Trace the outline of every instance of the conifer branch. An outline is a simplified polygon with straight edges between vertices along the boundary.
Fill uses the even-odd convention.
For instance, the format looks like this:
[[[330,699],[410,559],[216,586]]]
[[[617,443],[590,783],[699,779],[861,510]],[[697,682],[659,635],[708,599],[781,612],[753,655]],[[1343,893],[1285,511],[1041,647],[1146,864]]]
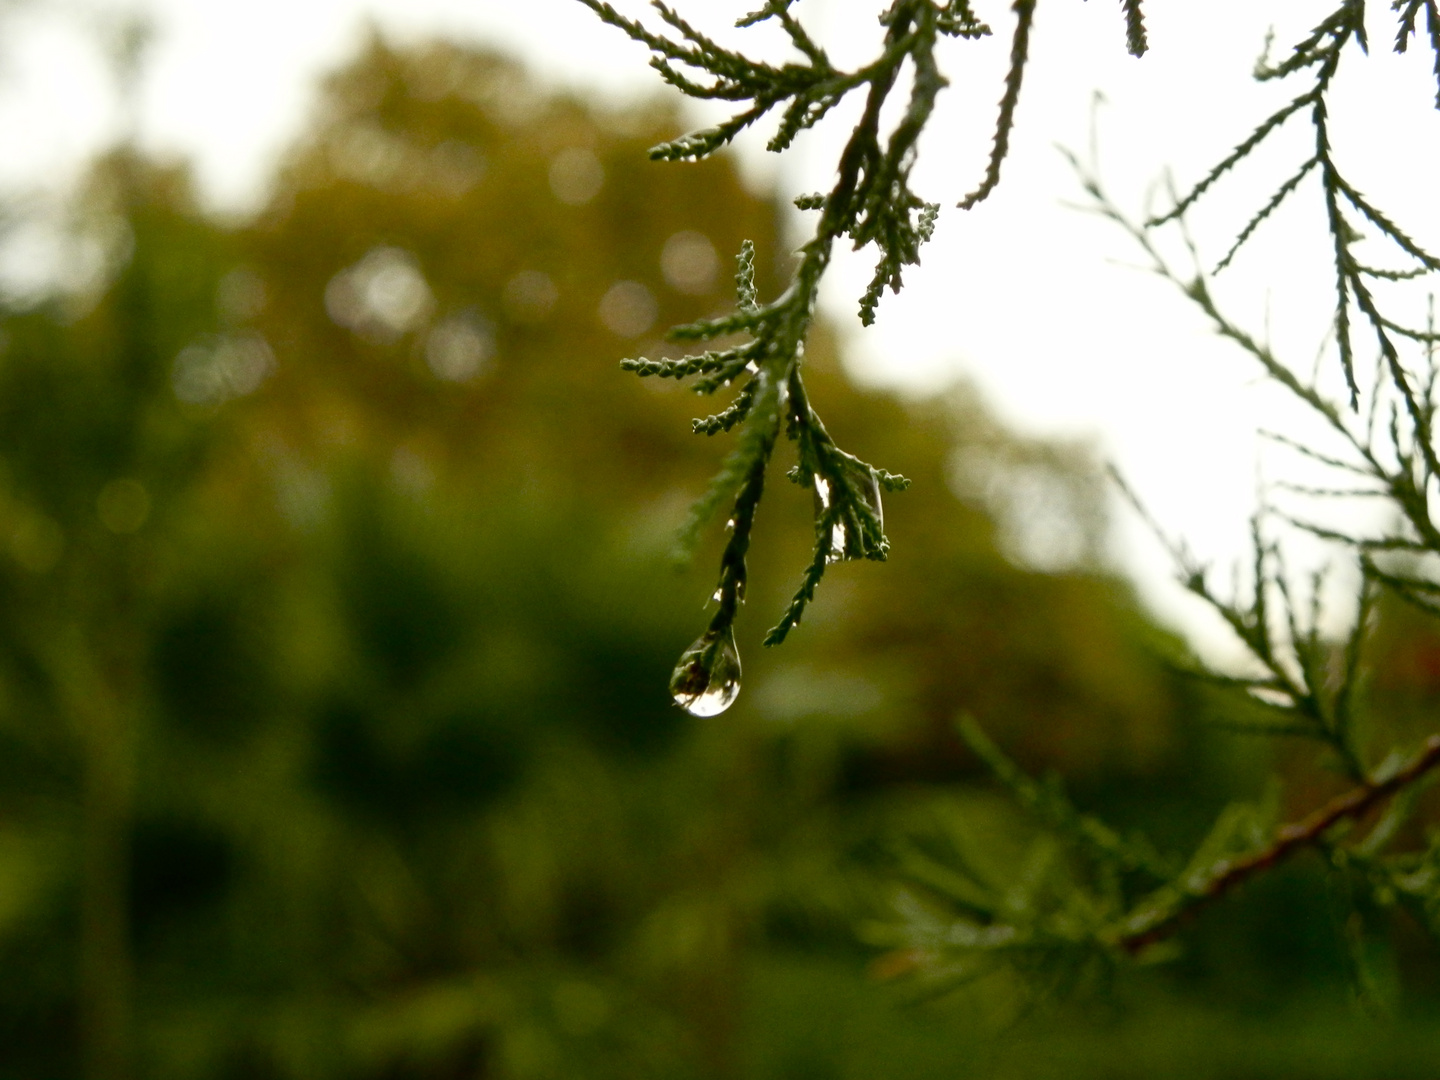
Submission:
[[[1225,255],[1216,265],[1211,274],[1217,275],[1229,265],[1240,249],[1256,230],[1285,200],[1298,186],[1303,179],[1319,164],[1319,158],[1311,157],[1291,177],[1284,181],[1263,207],[1245,225]]]
[[[966,715],[959,720],[957,728],[966,745],[979,757],[995,777],[1011,791],[1017,801],[1047,826],[1071,836],[1093,856],[1124,871],[1139,871],[1158,881],[1167,881],[1175,869],[1142,837],[1123,837],[1097,818],[1082,813],[1075,807],[1057,781],[1042,783],[1031,778],[990,739],[973,717]]]
[[[1122,481],[1120,487],[1170,551],[1181,583],[1225,621],[1250,656],[1244,672],[1187,671],[1232,696],[1235,707],[1213,724],[1242,734],[1306,738],[1323,745],[1357,786],[1298,822],[1275,829],[1273,808],[1228,807],[1178,877],[1142,838],[1128,838],[1076,808],[1057,785],[1027,778],[972,722],[962,725],[963,738],[1042,827],[1065,839],[1091,870],[1084,884],[1057,872],[1026,882],[1019,899],[1003,897],[968,873],[908,860],[917,878],[958,898],[964,918],[948,921],[913,906],[902,912],[900,936],[915,956],[960,955],[968,978],[1003,960],[1026,966],[1045,956],[1071,963],[1143,953],[1211,902],[1305,847],[1325,848],[1334,866],[1362,867],[1369,882],[1404,880],[1415,903],[1440,903],[1440,870],[1426,878],[1408,855],[1381,854],[1396,829],[1388,824],[1349,849],[1335,843],[1335,830],[1393,799],[1389,819],[1405,813],[1406,795],[1440,765],[1440,734],[1398,769],[1370,769],[1355,734],[1372,612],[1382,589],[1440,617],[1440,581],[1403,559],[1440,554],[1431,500],[1440,472],[1434,433],[1437,335],[1433,323],[1421,330],[1390,308],[1393,289],[1440,271],[1440,260],[1358,190],[1338,161],[1331,137],[1330,98],[1342,58],[1351,45],[1367,50],[1362,0],[1341,1],[1276,64],[1263,57],[1254,73],[1259,81],[1296,81],[1296,91],[1162,213],[1134,223],[1108,199],[1095,169],[1070,157],[1093,209],[1125,230],[1148,259],[1150,271],[1177,288],[1223,337],[1322,423],[1339,452],[1270,433],[1270,439],[1345,477],[1343,483],[1282,483],[1276,490],[1288,499],[1380,498],[1397,509],[1397,524],[1374,536],[1356,535],[1267,504],[1252,519],[1250,583],[1223,595],[1212,586],[1210,569],[1162,532]],[[639,375],[693,379],[696,392],[710,394],[744,379],[730,404],[692,423],[697,433],[739,430],[738,443],[696,509],[682,539],[692,546],[705,519],[727,501],[733,507],[710,627],[677,667],[677,701],[699,697],[719,656],[738,679],[732,627],[745,592],[746,558],[766,473],[782,430],[798,454],[788,477],[813,492],[815,545],[798,587],[764,643],[777,645],[799,623],[833,561],[888,556],[879,493],[909,484],[837,447],[811,402],[804,382],[803,349],[836,242],[877,249],[875,271],[858,305],[861,323],[873,322],[884,290],[898,291],[935,226],[939,207],[915,194],[909,181],[921,138],[946,82],[935,57],[939,35],[978,40],[991,34],[964,0],[892,0],[881,18],[885,39],[871,62],[841,71],[794,15],[795,0],[768,0],[737,25],[777,24],[794,47],[795,60],[764,64],[717,43],[664,3],[653,3],[666,32],[654,33],[601,0],[580,1],[647,47],[660,77],[690,96],[735,103],[728,120],[653,148],[651,157],[667,160],[706,158],[769,115],[777,118],[767,147],[780,152],[855,92],[864,102],[838,160],[832,188],[795,199],[797,208],[819,212],[788,286],[768,300],[756,289],[754,248],[746,243],[737,260],[735,311],[672,329],[673,340],[706,342],[741,334],[745,340],[674,360],[630,359],[623,366]],[[1346,389],[1336,396],[1319,372],[1304,374],[1225,312],[1211,284],[1282,206],[1305,197],[1318,187],[1319,216],[1328,237],[1333,304],[1323,358],[1332,355]],[[1252,212],[1208,277],[1185,216],[1297,117],[1309,121],[1314,145]],[[1343,546],[1360,571],[1353,618],[1340,636],[1322,630],[1325,574],[1292,577],[1276,524]],[[972,208],[998,187],[1028,63],[1036,0],[1014,0],[1010,58],[984,176],[959,207]],[[1399,52],[1418,34],[1422,7],[1440,81],[1440,20],[1434,0],[1394,0]],[[1141,0],[1121,0],[1128,48],[1137,57],[1148,48]],[[1153,234],[1164,225],[1177,226],[1191,265],[1177,269]],[[912,69],[909,98],[887,134],[881,121],[904,68]],[[1356,246],[1369,237],[1392,243],[1399,266],[1358,258]],[[1401,352],[1419,349],[1426,366],[1416,375]]]
[[[1141,57],[1148,51],[1147,33],[1143,18],[1142,0],[1121,0],[1126,22],[1127,49],[1132,56]]]
[[[1433,432],[1435,375],[1433,325],[1418,331],[1385,314],[1372,282],[1414,281],[1437,269],[1435,259],[1347,182],[1331,151],[1327,94],[1345,43],[1364,45],[1360,6],[1346,1],[1296,48],[1290,62],[1258,72],[1265,79],[1314,68],[1315,83],[1257,129],[1167,212],[1138,227],[1108,201],[1094,172],[1070,156],[1096,211],[1121,226],[1149,257],[1152,271],[1172,283],[1209,318],[1215,330],[1257,361],[1266,375],[1320,417],[1355,457],[1349,460],[1272,432],[1267,437],[1324,466],[1364,481],[1346,486],[1282,484],[1281,489],[1302,497],[1384,498],[1399,511],[1401,525],[1380,537],[1360,537],[1283,513],[1278,519],[1355,552],[1361,574],[1353,620],[1338,644],[1319,633],[1323,574],[1311,575],[1308,611],[1293,590],[1277,543],[1263,538],[1258,515],[1253,527],[1253,585],[1248,600],[1219,598],[1209,587],[1206,570],[1180,545],[1168,541],[1123,482],[1121,488],[1170,550],[1182,584],[1220,613],[1265,673],[1256,677],[1192,671],[1193,677],[1238,691],[1274,719],[1220,718],[1217,725],[1240,733],[1314,738],[1328,745],[1358,785],[1297,823],[1281,827],[1267,843],[1238,856],[1194,861],[1195,870],[1135,907],[1101,937],[1133,955],[1173,933],[1181,923],[1234,887],[1306,846],[1326,847],[1338,868],[1350,849],[1331,846],[1330,832],[1427,779],[1440,761],[1440,735],[1429,737],[1421,752],[1402,766],[1374,774],[1365,769],[1353,735],[1365,644],[1380,586],[1430,614],[1440,615],[1440,583],[1420,573],[1386,568],[1375,560],[1389,553],[1432,555],[1440,552],[1440,534],[1430,513],[1430,485],[1440,473]],[[1319,172],[1325,223],[1332,245],[1336,297],[1334,339],[1350,400],[1334,403],[1224,314],[1201,271],[1174,271],[1146,232],[1170,221],[1183,227],[1185,214],[1218,178],[1247,158],[1285,119],[1307,107],[1315,133],[1315,152],[1283,183],[1243,228],[1216,270],[1223,269],[1253,233],[1311,172]],[[1418,265],[1400,270],[1377,270],[1357,260],[1352,249],[1362,236],[1350,213]],[[1351,312],[1373,333],[1377,353],[1367,421],[1363,424]],[[1402,340],[1424,346],[1427,366],[1423,381],[1411,373],[1399,355]],[[1367,863],[1375,880],[1394,873],[1407,855]],[[1394,832],[1368,837],[1365,858],[1374,856]],[[1215,831],[1223,839],[1227,827],[1223,815]],[[1380,413],[1388,414],[1388,425],[1376,427]],[[1281,610],[1271,611],[1272,591]],[[1431,881],[1431,900],[1440,881]]]
[[[1115,481],[1170,552],[1181,584],[1220,616],[1249,654],[1244,672],[1183,672],[1231,695],[1235,707],[1211,724],[1240,734],[1307,738],[1324,746],[1356,786],[1300,821],[1274,829],[1274,810],[1236,805],[1226,809],[1178,877],[1149,848],[1076,809],[1059,787],[1027,776],[970,721],[961,735],[1020,804],[1082,857],[1091,878],[1081,882],[1061,871],[1023,883],[1023,899],[1008,901],[970,873],[908,860],[918,880],[957,898],[963,917],[951,920],[911,904],[901,912],[902,967],[981,974],[1004,959],[1018,965],[1142,953],[1226,892],[1307,846],[1325,849],[1337,869],[1345,861],[1414,901],[1440,909],[1440,857],[1422,874],[1412,854],[1382,855],[1397,828],[1388,824],[1348,848],[1336,844],[1334,831],[1394,798],[1387,820],[1405,814],[1409,796],[1440,765],[1440,734],[1400,768],[1372,770],[1355,734],[1375,605],[1383,590],[1440,617],[1440,582],[1414,557],[1440,555],[1440,534],[1430,504],[1440,473],[1434,434],[1437,336],[1433,321],[1421,330],[1389,310],[1393,287],[1440,272],[1440,261],[1355,187],[1337,159],[1330,129],[1330,96],[1346,49],[1368,49],[1361,0],[1342,0],[1276,64],[1263,57],[1254,73],[1259,81],[1299,80],[1298,90],[1160,214],[1137,224],[1108,199],[1094,167],[1069,156],[1094,211],[1121,227],[1147,256],[1150,271],[1170,283],[1207,318],[1214,332],[1255,361],[1264,375],[1321,421],[1339,452],[1268,432],[1267,438],[1344,477],[1338,484],[1283,482],[1275,489],[1286,498],[1385,500],[1398,511],[1396,524],[1371,537],[1325,526],[1282,508],[1264,506],[1252,519],[1250,582],[1223,595],[1212,586],[1210,570],[1180,542],[1169,540],[1118,475]],[[815,491],[815,548],[799,588],[766,643],[779,642],[800,619],[833,559],[886,556],[877,492],[898,480],[836,448],[808,401],[797,357],[810,304],[836,238],[877,245],[881,258],[860,306],[868,323],[885,286],[895,289],[934,225],[935,209],[908,190],[914,148],[944,81],[933,61],[935,33],[979,36],[986,31],[965,5],[896,1],[885,16],[886,47],[876,62],[830,86],[868,89],[865,108],[842,156],[833,190],[798,198],[795,205],[821,213],[790,289],[770,304],[679,331],[700,340],[744,329],[761,345],[759,367],[785,387],[784,424],[801,458],[789,476]],[[1329,244],[1334,304],[1324,347],[1308,376],[1225,312],[1211,282],[1282,206],[1307,194],[1312,175]],[[1314,146],[1248,217],[1209,276],[1186,226],[1187,213],[1298,116],[1310,123]],[[1331,589],[1323,572],[1294,578],[1276,524],[1343,546],[1360,572],[1349,626],[1339,635],[1325,631],[1321,597]],[[973,207],[995,189],[1008,150],[1028,58],[1035,0],[1012,0],[1016,20],[1004,90],[984,178],[959,206]],[[1396,0],[1399,51],[1417,34],[1423,7],[1440,74],[1440,25],[1435,0]],[[909,106],[884,146],[877,124],[903,55],[916,68]],[[833,101],[823,96],[788,106],[775,145]],[[1147,48],[1140,2],[1121,0],[1131,53]],[[1173,224],[1189,253],[1189,266],[1174,266],[1153,233]],[[1399,266],[1358,258],[1357,245],[1365,238],[1393,243]],[[1320,373],[1326,355],[1336,362],[1346,390],[1335,396]],[[755,17],[788,18],[791,3],[772,0]],[[794,362],[776,363],[773,343],[786,333]],[[1425,361],[1418,375],[1401,351],[1419,349]],[[817,49],[791,35],[798,51],[815,64]],[[1148,878],[1150,893],[1133,895],[1137,875]],[[709,431],[725,413],[697,425]],[[773,100],[752,94],[751,108]]]
[[[1298,822],[1280,827],[1269,845],[1247,856],[1214,864],[1197,879],[1187,883],[1185,895],[1164,898],[1169,902],[1144,910],[1122,924],[1114,938],[1115,946],[1136,955],[1173,933],[1181,923],[1250,878],[1270,869],[1299,850],[1322,844],[1331,830],[1343,822],[1358,820],[1381,803],[1424,779],[1440,762],[1440,734],[1429,737],[1420,752],[1393,773],[1364,782],[1330,801]]]
[[[1409,38],[1418,36],[1417,19],[1419,12],[1423,9],[1426,15],[1426,29],[1434,60],[1433,72],[1437,83],[1436,108],[1440,110],[1440,12],[1437,8],[1436,0],[1393,0],[1391,9],[1400,12],[1394,48],[1394,52],[1402,54],[1407,53]]]
[[[872,324],[884,290],[900,291],[905,268],[918,264],[920,248],[933,234],[940,205],[921,199],[909,186],[919,140],[947,83],[934,54],[940,35],[976,41],[992,34],[965,0],[892,0],[880,18],[885,37],[875,59],[852,71],[840,71],[793,13],[796,0],[770,0],[735,23],[740,29],[778,22],[798,56],[783,64],[760,62],[709,37],[663,0],[650,3],[667,30],[657,33],[604,0],[580,0],[602,20],[651,50],[651,64],[665,81],[692,98],[734,102],[737,109],[726,121],[653,147],[653,160],[705,159],[774,111],[780,116],[766,149],[783,152],[799,133],[819,123],[852,92],[864,93],[864,108],[837,162],[835,183],[828,192],[800,196],[795,205],[820,213],[789,286],[774,300],[761,302],[754,283],[754,249],[747,241],[738,258],[736,311],[671,329],[672,340],[701,342],[743,333],[746,343],[674,359],[627,358],[621,366],[639,375],[681,379],[700,375],[693,389],[710,394],[748,373],[751,377],[728,406],[691,424],[696,433],[714,434],[740,427],[741,443],[697,506],[679,540],[684,550],[693,548],[702,525],[725,500],[736,501],[732,522],[745,525],[761,490],[753,475],[758,461],[768,461],[782,423],[800,458],[794,475],[816,489],[816,550],[787,609],[765,640],[776,645],[797,624],[832,560],[860,558],[884,560],[890,547],[883,531],[880,491],[903,491],[909,482],[837,448],[807,397],[802,370],[803,348],[835,242],[848,239],[857,250],[873,244],[878,253],[874,274],[859,303],[861,324]],[[1016,21],[1002,100],[985,177],[960,206],[971,208],[995,190],[1008,149],[1026,65],[1036,0],[1012,0]],[[913,70],[908,103],[887,137],[880,131],[883,110],[906,65]],[[1137,57],[1147,49],[1141,0],[1122,0],[1128,46]],[[733,570],[733,538],[722,566],[722,587]],[[712,632],[727,631],[735,613],[725,608]],[[775,392],[774,408],[759,408],[760,395]]]
[[[1211,186],[1243,160],[1290,117],[1312,102],[1313,94],[1307,94],[1296,98],[1273,114],[1263,122],[1225,158],[1215,166],[1182,198],[1166,213],[1152,218],[1146,223],[1150,226],[1158,226],[1179,218],[1208,192]]]
[[[1029,52],[1029,38],[1034,18],[1035,0],[1014,0],[1012,8],[1016,17],[1008,71],[986,172],[981,184],[958,204],[959,209],[969,210],[989,196],[1000,181],[1001,166],[1008,155],[1010,134],[1013,128]],[[1131,3],[1138,10],[1136,0],[1126,0],[1128,14]]]

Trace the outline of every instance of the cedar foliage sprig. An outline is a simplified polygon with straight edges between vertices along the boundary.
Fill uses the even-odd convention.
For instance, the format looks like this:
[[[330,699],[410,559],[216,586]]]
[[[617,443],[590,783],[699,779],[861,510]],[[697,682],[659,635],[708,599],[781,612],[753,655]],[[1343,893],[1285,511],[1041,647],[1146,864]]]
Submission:
[[[1394,48],[1395,52],[1403,54],[1408,51],[1409,40],[1418,35],[1417,18],[1422,9],[1426,16],[1426,29],[1429,42],[1434,58],[1433,70],[1437,84],[1436,107],[1440,109],[1440,12],[1437,8],[1436,0],[1392,0],[1392,9],[1400,13]]]
[[[1308,77],[1308,84],[1260,124],[1165,213],[1149,220],[1151,226],[1177,221],[1225,177],[1297,116],[1307,116],[1313,131],[1313,153],[1300,163],[1253,215],[1215,267],[1217,273],[1228,266],[1261,225],[1295,194],[1312,171],[1319,177],[1335,276],[1335,332],[1341,366],[1353,408],[1361,397],[1355,371],[1355,315],[1367,324],[1394,382],[1411,409],[1418,406],[1398,354],[1397,339],[1424,340],[1424,334],[1384,315],[1374,294],[1374,282],[1440,270],[1440,260],[1419,246],[1350,182],[1334,156],[1328,98],[1348,45],[1368,52],[1364,0],[1345,0],[1275,64],[1266,54],[1256,63],[1255,78],[1263,82]],[[1436,50],[1437,77],[1440,81],[1440,26],[1432,1],[1398,0],[1392,6],[1400,15],[1395,50],[1402,53],[1415,32],[1419,8],[1426,9],[1432,47]],[[1372,269],[1354,251],[1369,235],[1392,242],[1415,265],[1395,271]]]
[[[651,4],[664,28],[658,32],[603,0],[580,0],[603,20],[649,48],[652,66],[663,80],[691,98],[735,102],[736,110],[727,120],[652,148],[651,158],[665,162],[709,157],[773,112],[779,117],[766,148],[784,152],[800,133],[816,125],[852,92],[864,96],[863,110],[839,158],[835,183],[828,192],[800,196],[795,205],[820,215],[787,288],[774,300],[762,301],[754,290],[754,249],[747,241],[739,256],[736,309],[733,313],[671,329],[672,340],[703,342],[744,334],[748,341],[672,360],[628,359],[621,366],[639,375],[681,379],[698,377],[693,389],[708,395],[744,379],[730,405],[692,423],[695,433],[714,434],[740,427],[740,443],[698,504],[680,538],[682,550],[692,549],[706,520],[726,502],[732,502],[733,535],[722,558],[719,611],[708,633],[724,634],[733,622],[736,607],[723,599],[744,573],[743,560],[766,467],[782,427],[800,459],[790,478],[815,490],[815,547],[799,587],[764,643],[779,644],[800,620],[830,563],[843,558],[885,559],[890,546],[884,534],[879,491],[902,491],[909,483],[838,448],[810,401],[803,378],[803,351],[823,278],[838,240],[877,250],[876,270],[858,305],[861,324],[872,324],[885,289],[900,291],[905,268],[918,264],[920,248],[932,235],[940,207],[915,193],[910,181],[919,139],[947,82],[936,61],[936,43],[944,37],[980,42],[992,33],[966,0],[893,0],[878,17],[886,32],[878,56],[856,70],[840,70],[792,12],[797,0],[771,0],[736,22],[738,29],[778,23],[796,54],[784,64],[761,61],[718,43],[661,0]],[[983,200],[999,182],[1021,89],[1036,0],[1013,0],[1016,28],[987,170],[979,187],[958,205],[968,209]],[[1128,44],[1137,57],[1146,48],[1141,0],[1122,0]],[[889,132],[882,130],[882,113],[906,68],[911,74],[908,99]],[[772,396],[771,407],[758,407],[766,393]]]
[[[1335,159],[1328,105],[1342,58],[1354,47],[1368,51],[1363,0],[1342,1],[1278,63],[1262,57],[1254,73],[1260,81],[1300,81],[1299,90],[1159,216],[1142,224],[1128,219],[1104,193],[1094,168],[1073,160],[1093,209],[1126,231],[1165,278],[1266,375],[1322,420],[1340,446],[1332,452],[1273,434],[1274,441],[1345,478],[1332,486],[1280,485],[1290,497],[1384,499],[1396,510],[1395,527],[1370,536],[1345,532],[1269,504],[1253,519],[1250,586],[1225,595],[1182,543],[1166,540],[1184,585],[1225,620],[1250,658],[1248,671],[1186,670],[1234,698],[1218,726],[1247,734],[1308,739],[1322,745],[1353,787],[1297,821],[1279,825],[1275,798],[1229,806],[1183,864],[1079,811],[1056,782],[1033,781],[969,720],[961,737],[1036,821],[1040,839],[1016,881],[999,887],[975,872],[959,850],[949,859],[904,848],[894,920],[870,934],[895,948],[881,968],[915,972],[939,990],[1005,965],[1023,970],[1052,990],[1072,984],[1088,970],[1134,959],[1158,959],[1180,924],[1236,886],[1305,848],[1319,851],[1342,882],[1341,895],[1409,908],[1440,935],[1440,833],[1418,852],[1395,846],[1423,785],[1440,772],[1440,734],[1416,748],[1392,747],[1382,760],[1358,735],[1369,630],[1379,592],[1386,589],[1429,614],[1440,615],[1440,581],[1425,572],[1424,557],[1440,555],[1430,500],[1440,478],[1434,435],[1437,333],[1389,314],[1387,291],[1440,272],[1440,262],[1359,191]],[[688,378],[705,394],[745,379],[731,405],[693,425],[707,435],[740,427],[739,443],[693,514],[681,541],[691,547],[708,516],[732,500],[731,537],[722,557],[719,610],[700,645],[729,632],[743,594],[750,527],[781,427],[799,451],[790,479],[815,491],[815,550],[792,602],[765,641],[777,644],[799,620],[833,558],[886,556],[878,490],[900,490],[907,482],[838,449],[808,399],[800,362],[819,287],[838,239],[878,248],[876,271],[859,304],[862,323],[872,321],[885,287],[897,290],[935,224],[939,204],[923,201],[908,184],[919,140],[945,81],[934,56],[939,35],[979,41],[992,33],[963,0],[895,0],[880,18],[887,32],[879,56],[854,72],[839,71],[793,15],[796,0],[771,0],[737,25],[778,22],[799,58],[778,66],[720,46],[659,0],[653,4],[669,31],[658,35],[601,0],[580,1],[649,49],[660,76],[689,96],[737,103],[727,121],[654,148],[660,160],[705,158],[776,109],[781,114],[768,148],[781,152],[853,91],[864,93],[865,106],[839,160],[833,189],[796,198],[796,207],[821,215],[787,290],[765,303],[755,293],[753,247],[740,251],[736,312],[672,330],[676,340],[708,341],[740,334],[748,341],[675,360],[626,360],[636,374]],[[1308,190],[1318,181],[1321,219],[1330,244],[1334,289],[1331,332],[1345,393],[1339,401],[1224,312],[1212,284],[1279,208]],[[1187,212],[1298,116],[1310,122],[1314,146],[1243,224],[1209,276],[1184,226]],[[1323,574],[1294,582],[1275,531],[1288,526],[1344,546],[1358,569],[1350,629],[1337,640],[1322,631]],[[1026,71],[1036,0],[1014,0],[1010,60],[985,174],[961,207],[977,205],[999,185]],[[1393,0],[1399,53],[1424,29],[1433,52],[1440,108],[1440,13],[1434,0]],[[907,63],[913,71],[909,101],[887,138],[879,130],[882,110]],[[1179,225],[1193,264],[1181,271],[1163,256],[1152,231]],[[1121,0],[1129,50],[1138,57],[1148,48],[1140,0]],[[1367,238],[1393,244],[1404,265],[1386,268],[1359,258],[1356,247]]]
[[[1439,537],[1431,501],[1440,480],[1435,441],[1437,335],[1433,314],[1424,328],[1407,327],[1386,312],[1402,287],[1440,272],[1440,264],[1352,186],[1331,153],[1327,97],[1344,48],[1365,45],[1361,5],[1345,0],[1279,64],[1259,66],[1261,80],[1311,72],[1312,83],[1257,128],[1167,211],[1143,223],[1130,219],[1102,188],[1096,164],[1069,156],[1092,210],[1125,232],[1145,256],[1150,271],[1176,288],[1229,341],[1327,428],[1334,448],[1313,446],[1276,433],[1265,433],[1276,444],[1337,475],[1334,484],[1277,484],[1285,500],[1381,499],[1390,506],[1392,525],[1368,534],[1328,526],[1269,498],[1252,520],[1249,581],[1222,593],[1210,569],[1161,529],[1117,474],[1116,484],[1168,549],[1182,585],[1219,615],[1246,653],[1248,665],[1224,671],[1186,665],[1184,673],[1217,689],[1223,708],[1214,725],[1244,735],[1308,739],[1319,744],[1352,787],[1290,824],[1280,824],[1274,798],[1227,807],[1179,871],[1161,877],[1133,854],[1151,850],[1076,809],[1057,789],[1029,778],[970,721],[962,722],[960,736],[1040,828],[1037,852],[1059,843],[1068,854],[1002,888],[971,875],[963,853],[930,867],[904,851],[894,919],[871,935],[894,949],[883,969],[913,972],[939,990],[1002,965],[1040,973],[1164,958],[1182,925],[1237,886],[1307,848],[1320,854],[1349,911],[1406,908],[1440,940],[1440,830],[1417,848],[1402,829],[1417,810],[1418,794],[1440,774],[1440,732],[1415,745],[1379,745],[1376,730],[1362,737],[1369,640],[1379,596],[1386,590],[1431,616],[1440,616]],[[1329,334],[1343,392],[1337,401],[1322,384],[1323,369],[1305,375],[1224,311],[1212,283],[1265,220],[1313,174],[1318,176],[1319,219],[1332,240],[1335,298]],[[1304,114],[1316,130],[1315,150],[1244,225],[1211,273],[1186,227],[1186,213],[1292,116]],[[1348,552],[1355,570],[1348,629],[1337,635],[1323,631],[1324,572],[1296,581],[1286,564],[1284,539],[1290,529],[1309,534]],[[1397,270],[1362,263],[1353,252],[1366,230],[1411,263]],[[1431,5],[1398,2],[1401,50],[1424,5],[1432,32],[1439,26]],[[1189,261],[1179,266],[1162,252],[1158,230],[1175,225]],[[1369,986],[1366,950],[1348,934],[1356,990]],[[1351,338],[1356,318],[1369,329],[1370,351]],[[977,902],[975,895],[1025,897],[1006,906]]]

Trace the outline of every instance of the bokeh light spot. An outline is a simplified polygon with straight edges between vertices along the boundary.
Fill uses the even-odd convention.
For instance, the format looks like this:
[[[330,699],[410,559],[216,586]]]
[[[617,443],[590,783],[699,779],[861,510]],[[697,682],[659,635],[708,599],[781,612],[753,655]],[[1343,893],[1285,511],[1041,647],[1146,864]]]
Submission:
[[[360,262],[335,275],[325,289],[325,307],[334,322],[372,340],[389,341],[422,325],[434,305],[433,295],[413,255],[399,248],[383,246],[372,249]]]
[[[568,205],[577,206],[587,204],[599,193],[604,181],[603,167],[593,152],[585,148],[573,147],[558,152],[551,161],[549,172],[549,183],[556,198]]]
[[[10,538],[10,548],[12,556],[23,569],[36,574],[46,573],[55,567],[63,554],[65,543],[64,533],[58,524],[42,513],[30,512],[22,515],[13,528]]]
[[[391,457],[390,464],[391,478],[397,488],[414,495],[422,494],[433,488],[436,478],[434,469],[424,456],[414,449],[402,446],[396,449]]]
[[[123,477],[112,481],[103,488],[97,499],[97,512],[102,524],[113,533],[128,534],[137,532],[149,517],[151,506],[151,498],[145,487],[135,478]]]
[[[464,313],[442,320],[429,331],[425,347],[425,356],[428,367],[437,378],[452,382],[466,382],[478,376],[488,364],[493,353],[493,337],[488,324],[472,313]]]
[[[661,253],[661,269],[667,284],[677,292],[692,295],[706,295],[714,289],[719,267],[719,262],[713,243],[703,234],[690,229],[673,234],[666,240]]]
[[[502,294],[502,299],[508,314],[517,322],[537,322],[549,315],[558,299],[558,291],[551,278],[541,271],[527,270],[516,274],[507,282]]]
[[[461,140],[449,139],[437,145],[429,154],[429,164],[433,182],[443,193],[455,197],[466,194],[478,184],[485,174],[486,168],[484,158],[474,146]]]
[[[658,306],[650,290],[642,284],[634,281],[621,281],[614,284],[606,293],[600,303],[598,312],[601,322],[612,332],[621,337],[634,337],[643,333],[653,325],[658,313]]]
[[[186,404],[211,405],[252,393],[277,368],[273,352],[263,337],[253,332],[235,335],[212,336],[186,347],[176,358],[172,370],[172,386],[177,398]]]
[[[248,267],[238,267],[225,275],[218,284],[216,292],[216,307],[222,321],[231,325],[241,324],[256,318],[265,308],[268,298],[265,282],[256,271]]]

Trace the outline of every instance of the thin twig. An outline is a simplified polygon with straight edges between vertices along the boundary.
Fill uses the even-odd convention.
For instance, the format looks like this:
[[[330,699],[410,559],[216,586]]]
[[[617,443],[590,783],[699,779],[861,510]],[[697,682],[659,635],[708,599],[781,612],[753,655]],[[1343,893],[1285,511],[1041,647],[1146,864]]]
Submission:
[[[1331,828],[1343,821],[1355,821],[1384,800],[1402,791],[1421,779],[1440,763],[1440,733],[1428,738],[1419,753],[1407,764],[1383,779],[1364,783],[1333,799],[1300,821],[1280,827],[1271,843],[1263,849],[1241,859],[1221,862],[1211,868],[1211,875],[1201,888],[1192,889],[1184,905],[1167,912],[1153,923],[1122,934],[1113,943],[1131,954],[1136,954],[1167,937],[1202,908],[1214,903],[1233,888],[1259,873],[1269,869],[1301,849],[1320,843]]]

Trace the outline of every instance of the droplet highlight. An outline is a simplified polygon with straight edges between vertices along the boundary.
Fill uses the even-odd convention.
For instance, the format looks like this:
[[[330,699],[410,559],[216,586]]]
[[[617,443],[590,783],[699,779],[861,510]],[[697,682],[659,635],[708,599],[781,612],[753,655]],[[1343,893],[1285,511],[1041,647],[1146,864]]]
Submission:
[[[847,530],[844,522],[835,522],[831,528],[831,547],[825,558],[828,565],[844,559],[848,538]],[[831,484],[826,478],[816,475],[814,479],[814,491],[815,513],[817,518],[829,508],[831,500]]]
[[[832,524],[830,550],[825,558],[828,564],[865,556],[864,547],[857,529],[852,537],[851,524],[843,517]],[[871,473],[856,478],[856,486],[861,500],[883,531],[883,507],[878,479]],[[814,478],[814,493],[815,515],[818,519],[831,505],[831,485],[828,479],[816,474]]]
[[[745,599],[745,582],[743,578],[736,582],[735,589],[736,600],[742,604]],[[711,601],[715,603],[719,603],[723,601],[724,595],[724,585],[722,584],[716,587],[711,597]]]
[[[677,705],[694,717],[709,717],[719,715],[733,704],[740,691],[741,666],[732,628],[727,626],[722,630],[709,630],[683,652],[671,676],[670,690]]]

